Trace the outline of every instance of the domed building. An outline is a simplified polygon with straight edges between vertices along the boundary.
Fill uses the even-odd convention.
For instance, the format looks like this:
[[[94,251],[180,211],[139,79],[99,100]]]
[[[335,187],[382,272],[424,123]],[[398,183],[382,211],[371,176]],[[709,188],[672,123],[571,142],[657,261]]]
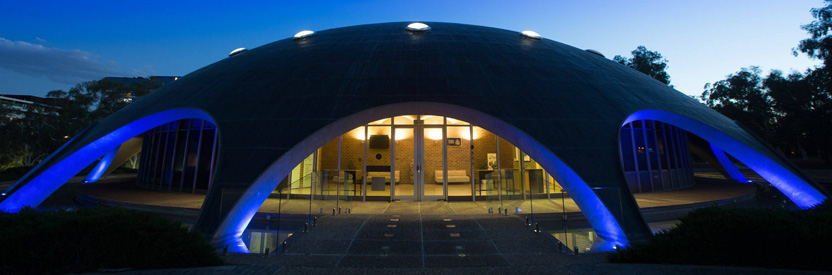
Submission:
[[[459,200],[487,202],[490,210],[504,211],[506,201],[548,198],[565,191],[574,200],[602,241],[601,250],[645,240],[650,233],[632,193],[678,189],[693,185],[690,152],[692,137],[705,142],[710,155],[733,180],[746,181],[727,157],[731,156],[753,170],[804,209],[822,202],[828,195],[786,160],[738,124],[693,99],[641,73],[607,59],[598,52],[579,49],[526,32],[450,23],[382,23],[308,32],[246,51],[238,49],[229,57],[187,75],[85,129],[1,195],[0,210],[11,212],[38,204],[85,167],[96,163],[87,181],[93,181],[141,151],[137,183],[150,189],[207,194],[195,229],[212,236],[214,244],[230,246],[230,251],[245,251],[238,238],[261,204],[275,192],[290,198],[325,200]]]

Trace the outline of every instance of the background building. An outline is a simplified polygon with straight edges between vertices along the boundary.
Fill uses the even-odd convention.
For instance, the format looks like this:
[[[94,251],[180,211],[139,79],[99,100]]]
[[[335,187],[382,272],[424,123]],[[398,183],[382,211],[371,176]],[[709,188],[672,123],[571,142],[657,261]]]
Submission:
[[[6,94],[4,95],[0,95],[0,103],[6,108],[7,112],[5,115],[6,120],[12,120],[24,118],[27,112],[46,113],[56,113],[60,111],[60,109],[66,106],[67,100],[48,98],[44,98],[28,95],[14,95]]]

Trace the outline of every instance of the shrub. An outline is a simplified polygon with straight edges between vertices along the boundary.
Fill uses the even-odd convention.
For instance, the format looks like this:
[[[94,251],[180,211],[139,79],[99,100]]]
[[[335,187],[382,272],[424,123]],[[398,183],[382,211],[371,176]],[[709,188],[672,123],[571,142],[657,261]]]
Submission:
[[[5,213],[0,214],[0,260],[0,273],[71,273],[95,271],[101,268],[128,268],[132,269],[177,268],[212,265],[218,265],[222,263],[214,248],[197,232],[190,232],[179,223],[162,217],[156,214],[116,208],[85,208],[74,211],[39,212],[29,207],[13,214]]]
[[[832,205],[825,203],[815,208],[808,210],[762,209],[726,209],[715,207],[698,209],[681,218],[679,226],[658,234],[649,239],[647,243],[634,245],[609,255],[610,262],[635,263],[681,264],[747,266],[775,268],[825,270],[832,270],[832,249],[828,246],[832,245]]]

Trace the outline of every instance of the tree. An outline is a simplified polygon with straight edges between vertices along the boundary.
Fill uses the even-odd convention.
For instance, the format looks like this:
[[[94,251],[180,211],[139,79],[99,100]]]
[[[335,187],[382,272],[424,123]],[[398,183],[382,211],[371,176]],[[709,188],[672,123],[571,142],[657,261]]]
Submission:
[[[705,90],[702,94],[701,99],[711,108],[729,117],[738,121],[750,129],[758,135],[764,137],[770,137],[772,126],[774,122],[774,113],[771,107],[771,100],[766,93],[763,84],[763,79],[760,75],[761,71],[758,67],[753,66],[749,68],[743,68],[738,72],[728,75],[727,79],[718,81],[712,84],[709,83],[705,85]]]
[[[788,151],[789,148],[796,149],[803,159],[807,159],[808,129],[812,127],[813,113],[812,101],[813,92],[809,83],[804,75],[796,72],[784,77],[781,71],[773,70],[762,83],[771,101],[771,107],[775,115],[776,122],[772,125],[774,128],[773,144]]]
[[[832,53],[832,37],[830,37],[830,31],[832,31],[832,0],[825,0],[826,6],[819,8],[815,8],[811,9],[811,14],[815,20],[808,24],[801,26],[801,28],[809,33],[811,37],[800,41],[798,47],[793,52],[796,56],[800,52],[805,53],[811,57],[823,60],[825,69],[832,68],[832,62],[829,58]]]
[[[58,129],[57,113],[46,109],[41,109],[32,107],[27,109],[21,118],[8,121],[0,126],[0,162],[0,167],[6,168],[20,166],[32,166],[44,158],[49,152],[62,144],[65,140],[59,136],[56,130]]]
[[[47,99],[68,102],[57,112],[40,110],[32,108],[26,112],[24,117],[5,123],[0,123],[0,167],[5,168],[20,166],[31,166],[36,164],[51,153],[56,150],[71,137],[96,121],[103,119],[127,105],[132,97],[141,97],[162,86],[156,81],[137,82],[128,87],[122,83],[106,79],[81,83],[76,85],[68,91],[58,90],[50,91],[47,95]],[[7,112],[4,107],[0,107],[0,116]]]
[[[631,53],[633,57],[628,59],[617,54],[613,59],[613,60],[623,65],[627,66],[645,74],[667,85],[670,85],[670,76],[666,71],[668,60],[664,59],[660,53],[656,51],[648,51],[645,46],[639,46]]]

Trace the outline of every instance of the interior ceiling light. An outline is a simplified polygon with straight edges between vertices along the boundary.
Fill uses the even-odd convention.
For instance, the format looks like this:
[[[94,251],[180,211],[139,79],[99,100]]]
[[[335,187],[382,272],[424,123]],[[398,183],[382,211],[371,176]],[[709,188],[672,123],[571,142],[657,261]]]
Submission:
[[[428,31],[431,29],[430,26],[427,25],[423,23],[417,22],[415,22],[408,25],[407,25],[406,29],[410,31],[423,32]]]
[[[592,49],[586,49],[587,52],[597,55],[601,57],[602,57],[606,58],[605,57],[602,53],[596,50]]]
[[[235,56],[247,51],[247,49],[245,48],[237,48],[229,53],[229,57]]]
[[[294,35],[293,39],[300,39],[313,36],[315,33],[314,31],[308,30],[303,30]]]
[[[532,39],[541,39],[541,38],[540,34],[530,30],[525,30],[527,31],[522,31],[521,34],[524,37]]]

